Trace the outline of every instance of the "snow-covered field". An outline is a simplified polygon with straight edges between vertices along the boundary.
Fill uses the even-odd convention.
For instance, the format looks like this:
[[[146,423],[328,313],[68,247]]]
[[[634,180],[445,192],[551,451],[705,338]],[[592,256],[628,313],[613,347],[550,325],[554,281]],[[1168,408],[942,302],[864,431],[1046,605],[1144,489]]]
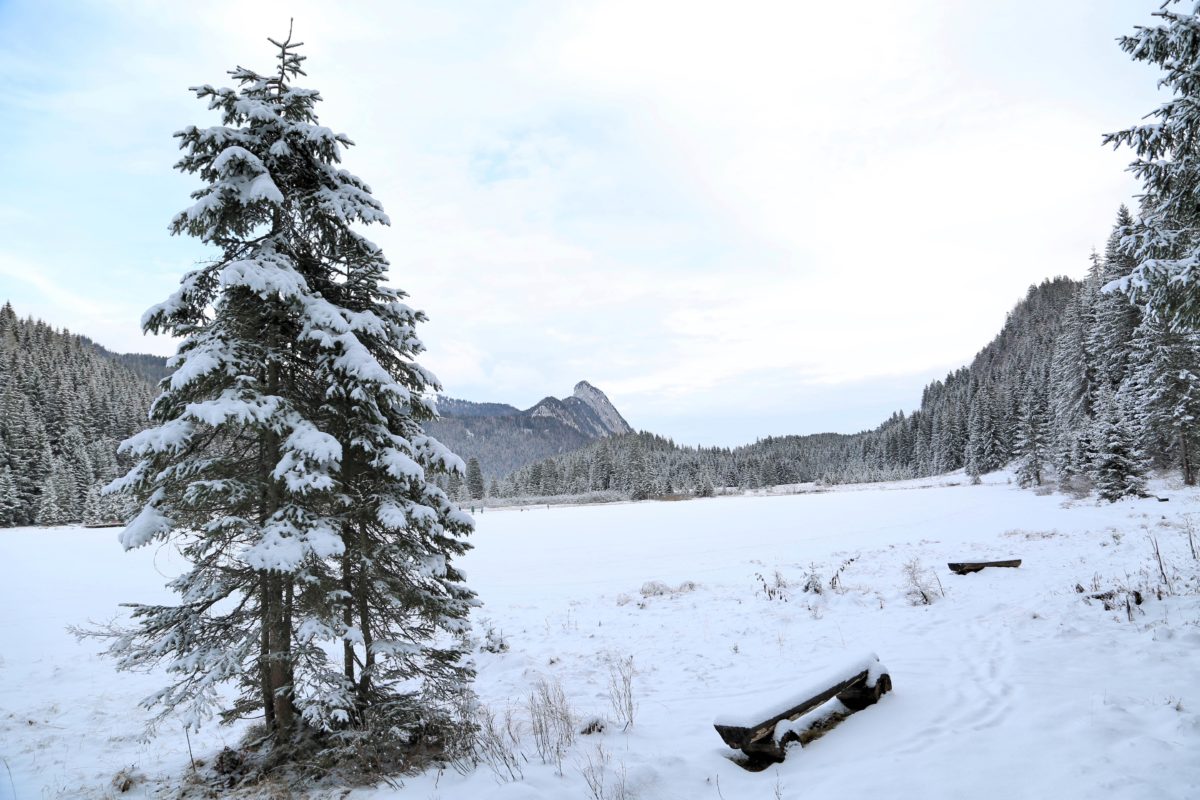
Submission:
[[[1171,502],[1129,501],[1112,506],[1015,489],[999,474],[983,486],[884,485],[811,494],[527,510],[488,510],[479,517],[474,549],[464,565],[484,604],[476,624],[481,636],[489,624],[509,644],[507,652],[478,652],[477,692],[500,719],[511,708],[519,732],[517,781],[504,782],[485,764],[466,776],[451,769],[406,779],[403,789],[357,790],[362,798],[609,798],[624,797],[735,800],[784,797],[1011,798],[1200,798],[1200,566],[1191,553],[1185,523],[1194,512],[1200,540],[1200,495],[1155,486]],[[0,534],[0,798],[155,796],[163,779],[181,776],[189,760],[183,731],[164,728],[150,745],[138,742],[142,719],[136,700],[159,685],[156,676],[116,674],[91,643],[77,644],[63,627],[113,615],[121,601],[154,599],[174,566],[167,550],[121,553],[113,530],[17,529]],[[889,667],[895,690],[780,764],[754,774],[739,768],[712,728],[713,718],[768,705],[872,650]],[[558,764],[542,764],[527,725],[528,697],[540,680],[561,685],[581,724],[598,715],[611,721],[606,732],[577,737]],[[632,656],[634,725],[623,731],[609,699],[612,670]],[[1022,567],[953,576],[946,561],[1024,558]],[[197,758],[209,758],[238,732],[214,727],[191,739]],[[1087,594],[1139,589],[1146,599],[1129,620],[1122,595],[1111,611]],[[913,561],[934,602],[915,606],[905,566]],[[111,778],[128,766],[148,777],[126,794],[116,794]],[[822,594],[803,591],[810,573],[819,574]],[[1169,587],[1152,550],[1157,540]]]

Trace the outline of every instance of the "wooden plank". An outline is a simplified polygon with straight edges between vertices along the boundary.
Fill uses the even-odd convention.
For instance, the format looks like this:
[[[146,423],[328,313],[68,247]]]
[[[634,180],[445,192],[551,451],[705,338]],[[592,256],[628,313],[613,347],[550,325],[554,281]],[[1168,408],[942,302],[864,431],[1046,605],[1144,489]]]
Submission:
[[[772,717],[751,727],[713,725],[718,733],[729,747],[739,749],[753,748],[754,744],[765,737],[774,733],[776,725],[783,720],[794,720],[836,696],[862,684],[864,688],[869,673],[867,669],[807,699],[790,709]]]
[[[992,567],[998,567],[1017,568],[1022,564],[1022,559],[1013,559],[1011,560],[1006,560],[979,562],[951,562],[947,565],[950,570],[957,574],[967,574],[977,572],[985,568]]]

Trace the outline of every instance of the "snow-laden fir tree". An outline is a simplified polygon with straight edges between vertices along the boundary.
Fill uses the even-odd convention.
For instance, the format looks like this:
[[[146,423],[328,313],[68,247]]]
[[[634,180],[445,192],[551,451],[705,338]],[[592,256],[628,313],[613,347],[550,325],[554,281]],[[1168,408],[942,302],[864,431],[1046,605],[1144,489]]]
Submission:
[[[1125,237],[1133,230],[1134,221],[1127,207],[1123,205],[1119,208],[1116,221],[1108,239],[1099,269],[1096,291],[1092,296],[1095,307],[1092,326],[1088,333],[1088,351],[1096,361],[1095,373],[1098,383],[1114,390],[1119,388],[1128,375],[1134,333],[1140,321],[1141,311],[1126,294],[1114,291],[1104,292],[1103,287],[1131,273],[1136,264],[1124,244]]]
[[[1145,430],[1143,442],[1150,452],[1159,454],[1162,466],[1178,466],[1186,485],[1195,485],[1200,468],[1200,343],[1200,333],[1172,328],[1155,314],[1147,314],[1137,329],[1134,337],[1130,373],[1121,391],[1141,413]]]
[[[1127,235],[1127,244],[1135,265],[1129,273],[1109,285],[1109,289],[1121,289],[1163,316],[1172,325],[1200,328],[1200,207],[1195,200],[1200,192],[1200,107],[1200,2],[1167,0],[1155,15],[1157,23],[1136,28],[1134,34],[1120,37],[1119,45],[1133,60],[1155,64],[1163,70],[1158,85],[1172,96],[1147,115],[1147,122],[1104,136],[1105,143],[1132,148],[1137,156],[1128,169],[1142,181],[1144,191],[1138,221]]]
[[[0,527],[8,527],[17,523],[20,506],[16,483],[13,478],[11,466],[3,465],[0,469]]]
[[[235,88],[194,87],[195,95],[221,114],[219,126],[185,128],[176,134],[183,154],[176,168],[203,180],[192,205],[173,219],[172,232],[195,236],[218,251],[213,261],[183,276],[178,292],[143,315],[143,329],[183,339],[150,413],[154,426],[122,444],[139,462],[109,488],[141,498],[145,507],[120,536],[127,550],[167,539],[180,547],[191,567],[169,585],[179,595],[175,604],[133,606],[133,626],[114,632],[110,649],[124,669],[162,664],[172,683],[144,702],[192,727],[218,712],[226,719],[259,716],[269,732],[270,765],[289,758],[300,741],[328,750],[384,741],[428,748],[442,702],[471,679],[459,642],[474,598],[453,563],[466,549],[472,522],[432,481],[438,475],[463,473],[462,461],[421,430],[433,414],[437,380],[413,360],[424,349],[414,330],[425,317],[402,302],[403,293],[383,285],[388,263],[380,249],[356,230],[356,224],[389,223],[366,183],[338,166],[350,139],[317,123],[318,92],[297,86],[303,62],[290,38],[278,46],[278,71],[266,76],[241,67],[230,72]],[[231,703],[218,688],[231,682],[238,688]]]
[[[1145,495],[1145,478],[1147,467],[1145,456],[1141,448],[1138,422],[1129,401],[1118,396],[1107,388],[1098,393],[1093,438],[1096,448],[1091,467],[1093,480],[1098,494],[1103,499],[1114,502],[1124,497],[1140,497]]]
[[[1015,447],[1017,470],[1016,475],[1019,485],[1026,487],[1042,485],[1050,453],[1050,419],[1045,380],[1039,381],[1030,381],[1022,406],[1018,426]]]
[[[466,483],[469,495],[471,499],[476,500],[482,499],[485,495],[485,485],[481,467],[477,458],[472,457],[467,461],[466,472]]]

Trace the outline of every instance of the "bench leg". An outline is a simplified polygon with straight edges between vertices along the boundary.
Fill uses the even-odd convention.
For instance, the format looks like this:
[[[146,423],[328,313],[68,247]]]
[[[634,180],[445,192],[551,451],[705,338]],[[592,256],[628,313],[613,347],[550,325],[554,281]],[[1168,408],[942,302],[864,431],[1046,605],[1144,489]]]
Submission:
[[[858,711],[876,703],[882,695],[890,691],[892,687],[889,675],[885,673],[879,677],[874,687],[859,685],[837,695],[837,699],[851,711]]]

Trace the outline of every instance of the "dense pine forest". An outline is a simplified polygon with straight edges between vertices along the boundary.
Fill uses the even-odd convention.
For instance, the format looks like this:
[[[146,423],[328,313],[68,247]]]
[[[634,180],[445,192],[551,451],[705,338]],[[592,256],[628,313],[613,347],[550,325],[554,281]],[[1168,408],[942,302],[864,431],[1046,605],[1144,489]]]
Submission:
[[[147,377],[154,374],[155,357],[128,356],[124,364],[86,338],[32,319],[19,319],[10,303],[0,308],[0,526],[121,520],[125,511],[114,499],[102,497],[98,489],[121,473],[117,452],[118,442],[146,426],[146,410],[155,392]]]
[[[602,440],[579,451],[530,465],[491,487],[499,497],[616,491],[634,498],[682,492],[708,494],[716,487],[750,488],[810,481],[844,483],[917,477],[963,470],[972,477],[1012,464],[1022,486],[1040,485],[1051,479],[1075,491],[1095,491],[1108,501],[1142,494],[1146,474],[1152,469],[1177,471],[1188,486],[1196,482],[1197,430],[1200,408],[1200,336],[1145,312],[1112,286],[1135,268],[1122,243],[1136,227],[1131,214],[1122,206],[1103,253],[1092,255],[1090,271],[1082,282],[1059,276],[1030,289],[1011,312],[1001,332],[966,366],[925,387],[919,408],[910,414],[899,411],[875,429],[853,435],[826,434],[769,438],[740,448],[687,448],[648,433]]]

